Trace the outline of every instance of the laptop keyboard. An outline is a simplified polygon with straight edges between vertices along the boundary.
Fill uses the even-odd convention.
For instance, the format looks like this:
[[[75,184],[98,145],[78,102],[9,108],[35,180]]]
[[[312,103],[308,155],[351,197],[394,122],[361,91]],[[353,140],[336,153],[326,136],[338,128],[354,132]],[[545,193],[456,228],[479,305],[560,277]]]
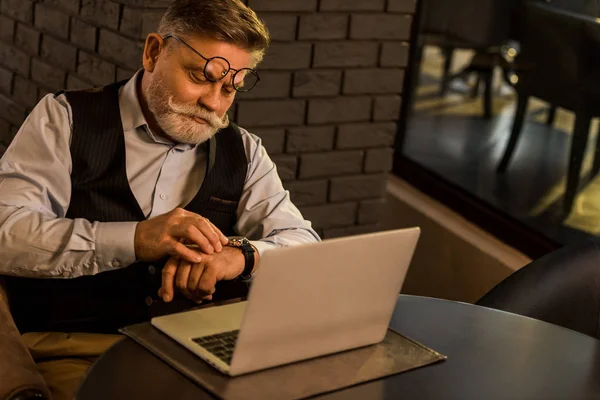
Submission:
[[[227,364],[230,364],[237,339],[238,338],[239,330],[232,331],[207,336],[191,339],[196,343],[223,361]]]

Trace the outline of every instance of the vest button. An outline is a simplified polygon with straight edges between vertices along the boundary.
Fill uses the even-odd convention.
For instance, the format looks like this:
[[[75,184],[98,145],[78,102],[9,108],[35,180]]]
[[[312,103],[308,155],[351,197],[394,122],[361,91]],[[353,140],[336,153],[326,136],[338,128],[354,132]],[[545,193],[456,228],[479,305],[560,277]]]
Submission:
[[[153,300],[152,297],[149,296],[145,298],[145,302],[147,306],[151,306],[153,304]]]
[[[154,275],[156,273],[156,269],[154,265],[150,265],[147,270],[150,275]]]

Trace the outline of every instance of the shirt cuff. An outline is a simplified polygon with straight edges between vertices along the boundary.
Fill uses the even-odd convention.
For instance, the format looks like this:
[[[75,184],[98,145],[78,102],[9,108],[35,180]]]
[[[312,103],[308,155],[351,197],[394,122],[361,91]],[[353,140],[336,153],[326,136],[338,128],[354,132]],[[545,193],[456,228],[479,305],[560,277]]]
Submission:
[[[100,272],[107,271],[129,266],[136,261],[134,244],[135,230],[138,222],[109,222],[98,224],[96,239],[96,258]]]
[[[278,247],[275,244],[263,241],[250,241],[250,244],[254,246],[258,252],[261,257],[264,253],[264,252]]]

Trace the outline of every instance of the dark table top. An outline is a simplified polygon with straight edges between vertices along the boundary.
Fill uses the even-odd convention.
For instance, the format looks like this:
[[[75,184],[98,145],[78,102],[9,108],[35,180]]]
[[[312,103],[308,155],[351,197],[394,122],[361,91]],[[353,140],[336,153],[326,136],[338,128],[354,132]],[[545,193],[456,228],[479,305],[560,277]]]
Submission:
[[[389,326],[449,357],[447,361],[336,392],[320,397],[324,399],[488,399],[546,399],[600,399],[600,341],[570,330],[521,316],[467,304],[429,298],[401,295]],[[76,397],[81,400],[158,399],[186,400],[212,398],[209,394],[130,339],[125,339],[111,348],[91,367]]]

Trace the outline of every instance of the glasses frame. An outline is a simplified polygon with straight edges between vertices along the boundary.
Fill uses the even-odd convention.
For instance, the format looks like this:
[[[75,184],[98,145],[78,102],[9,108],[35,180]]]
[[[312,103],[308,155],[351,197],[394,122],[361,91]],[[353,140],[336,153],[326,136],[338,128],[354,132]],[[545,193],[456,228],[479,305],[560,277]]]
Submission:
[[[211,82],[217,82],[221,80],[227,76],[230,71],[234,71],[232,78],[232,86],[236,92],[242,92],[240,93],[248,92],[254,88],[258,83],[261,79],[257,72],[253,69],[249,68],[236,69],[232,68],[228,60],[222,57],[218,56],[208,58],[204,56],[181,38],[172,34],[170,34],[163,37],[162,38],[163,41],[167,39],[172,38],[176,40],[192,51],[206,61],[203,71],[203,73],[207,80]],[[221,78],[217,79],[211,79],[206,72],[207,72],[207,67],[212,60],[215,59],[223,60],[226,64],[228,68],[223,74]],[[257,79],[253,86],[245,90],[240,90],[236,87],[235,83],[235,79],[236,75],[243,71],[247,71],[247,72],[255,75]]]

